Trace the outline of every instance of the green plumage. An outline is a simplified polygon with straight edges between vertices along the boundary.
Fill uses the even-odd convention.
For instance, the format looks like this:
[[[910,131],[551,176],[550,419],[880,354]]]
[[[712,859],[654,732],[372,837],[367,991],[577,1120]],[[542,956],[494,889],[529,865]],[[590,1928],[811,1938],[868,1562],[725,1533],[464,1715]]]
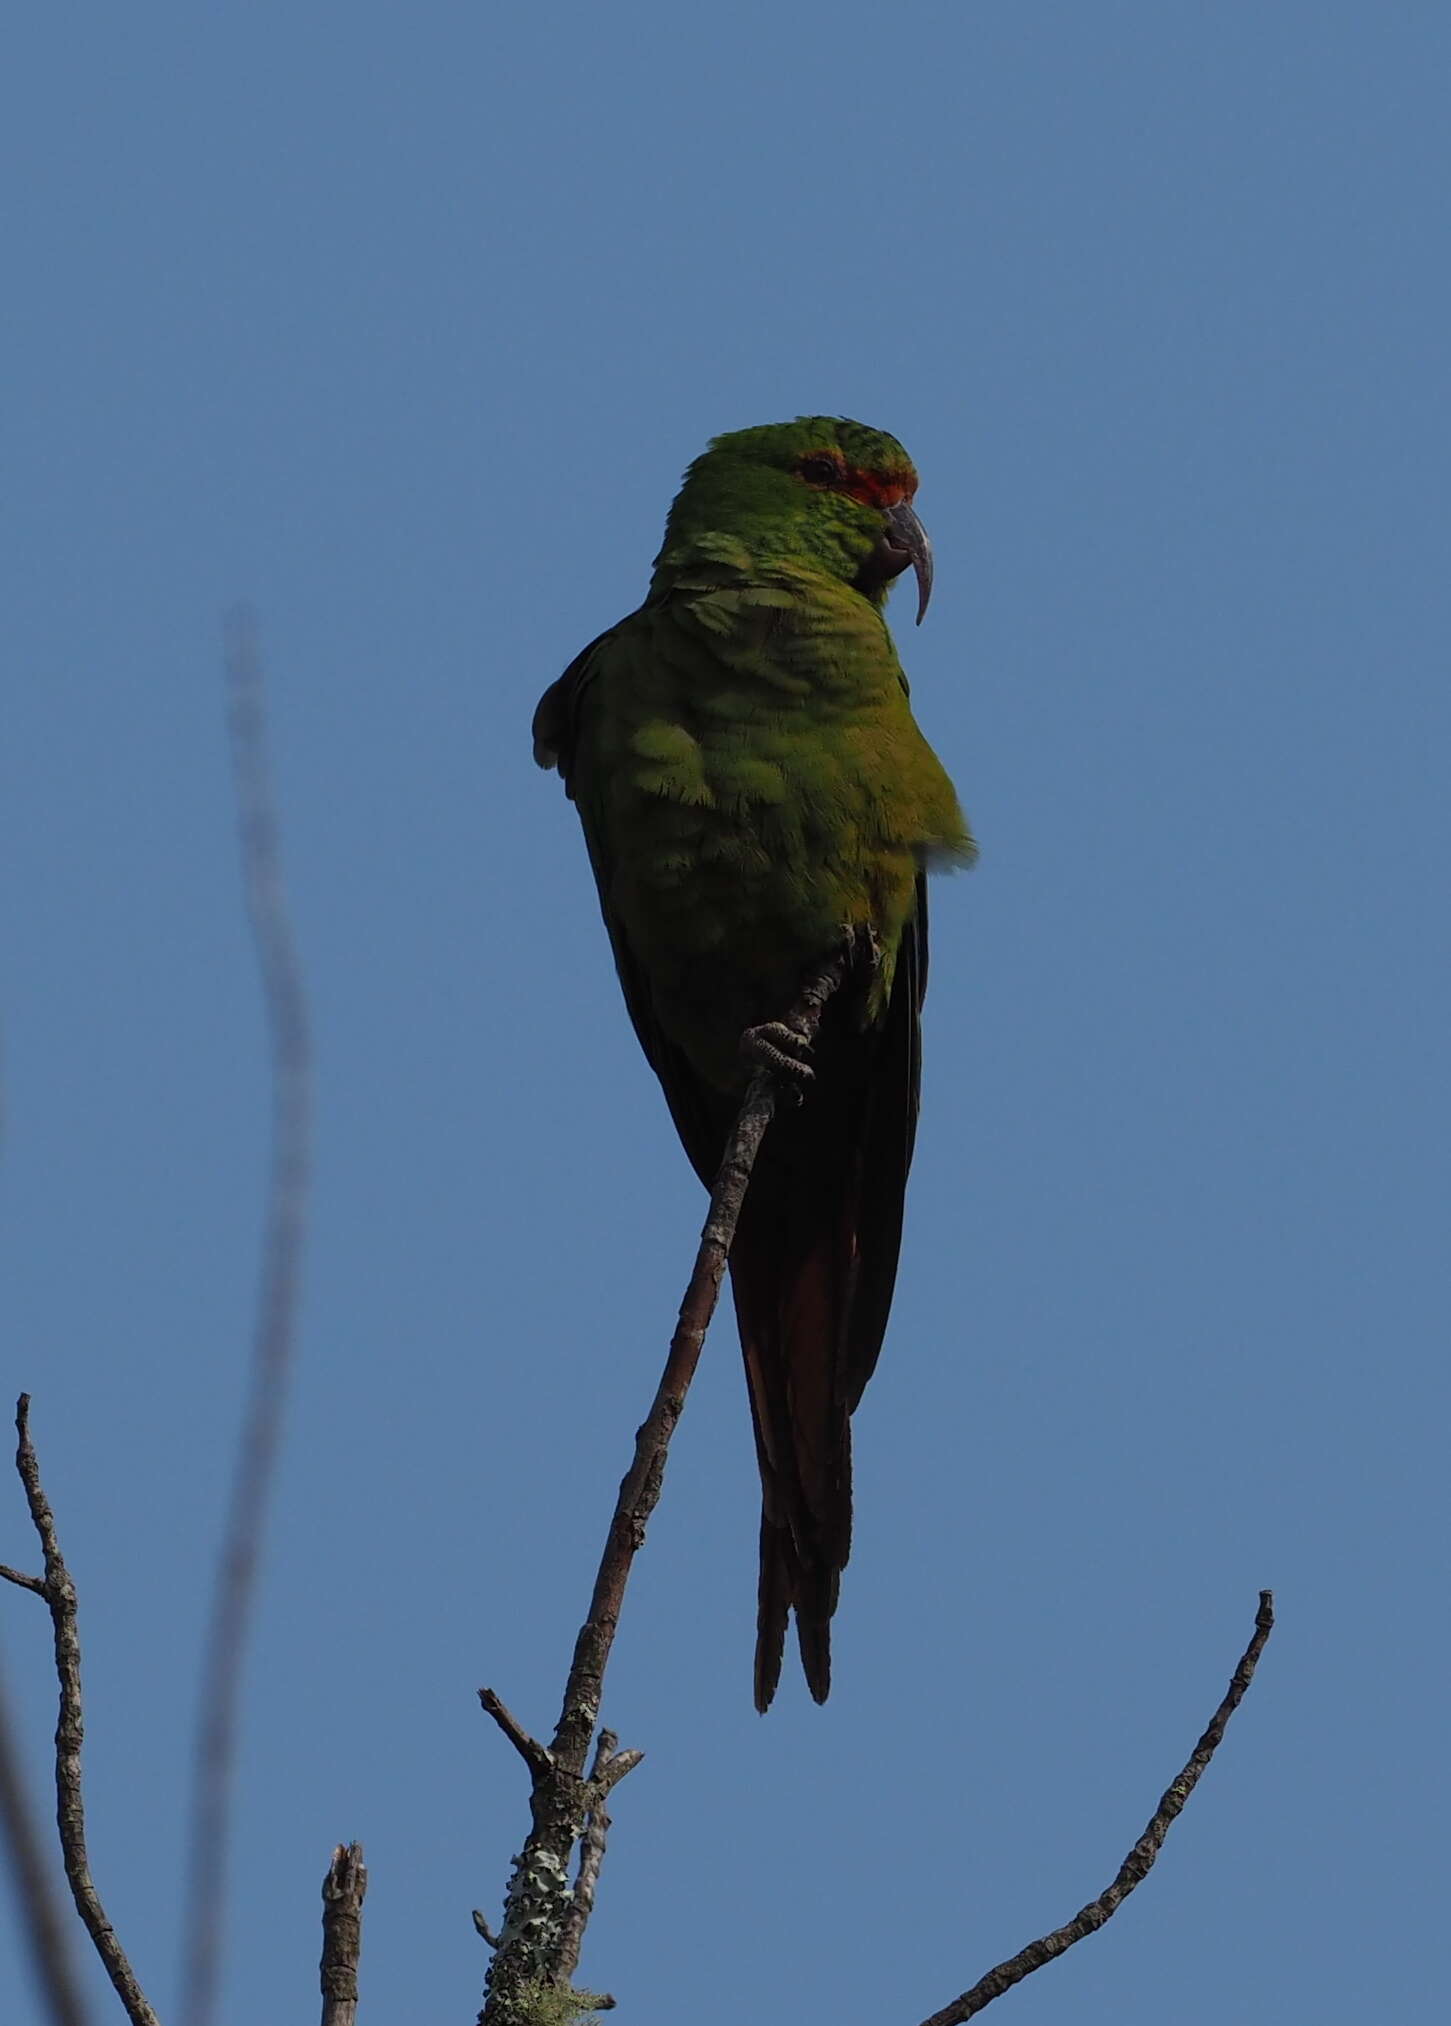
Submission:
[[[972,857],[973,845],[950,781],[917,727],[882,608],[890,579],[914,560],[927,584],[910,502],[917,476],[896,440],[846,420],[810,418],[720,437],[691,468],[672,510],[646,603],[588,648],[542,699],[535,721],[536,758],[558,766],[579,809],[628,1007],[697,1173],[709,1184],[748,1074],[741,1034],[790,1010],[803,977],[855,926],[873,930],[880,961],[827,1007],[806,1102],[773,1125],[757,1165],[731,1264],[764,1482],[758,1700],[764,1708],[774,1688],[788,1608],[795,1608],[809,1683],[820,1700],[829,1682],[827,1627],[850,1542],[849,1415],[874,1364],[889,1305],[917,1101],[918,1011],[926,967],[925,867]]]

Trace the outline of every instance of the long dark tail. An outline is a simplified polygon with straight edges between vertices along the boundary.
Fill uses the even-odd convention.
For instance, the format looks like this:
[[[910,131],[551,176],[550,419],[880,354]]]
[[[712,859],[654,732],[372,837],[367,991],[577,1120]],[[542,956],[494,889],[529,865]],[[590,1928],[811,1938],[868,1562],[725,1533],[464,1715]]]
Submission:
[[[901,957],[885,1024],[865,1033],[847,996],[828,1006],[814,1055],[816,1078],[800,1108],[779,1108],[756,1163],[730,1258],[732,1286],[746,1367],[763,1491],[755,1684],[757,1709],[768,1708],[779,1681],[787,1624],[794,1611],[803,1667],[812,1696],[823,1703],[830,1689],[830,1625],[852,1541],[851,1418],[877,1360],[890,1309],[901,1236],[903,1201],[917,1113],[920,980],[915,941],[909,932]]]
[[[825,1701],[830,1686],[830,1623],[850,1549],[851,1493],[849,1412],[839,1384],[840,1345],[847,1289],[839,1243],[822,1209],[840,1229],[846,1205],[811,1203],[808,1176],[798,1172],[798,1190],[789,1193],[780,1174],[763,1175],[759,1160],[731,1258],[732,1284],[744,1355],[762,1484],[762,1505],[755,1694],[758,1709],[768,1708],[778,1682],[789,1615],[794,1610],[806,1679],[816,1701]],[[838,1191],[820,1170],[815,1183]]]

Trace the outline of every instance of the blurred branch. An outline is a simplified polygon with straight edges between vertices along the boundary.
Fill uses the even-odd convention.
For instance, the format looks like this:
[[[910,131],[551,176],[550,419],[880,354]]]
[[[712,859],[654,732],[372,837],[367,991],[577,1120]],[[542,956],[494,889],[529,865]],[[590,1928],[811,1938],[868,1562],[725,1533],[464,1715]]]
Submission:
[[[969,1990],[924,2021],[921,2026],[962,2026],[1005,1992],[1103,1926],[1152,1868],[1169,1830],[1219,1747],[1230,1719],[1248,1689],[1274,1621],[1272,1592],[1261,1591],[1253,1635],[1235,1670],[1225,1696],[1187,1762],[1162,1797],[1156,1811],[1109,1886],[1064,1926],[1033,1942],[1016,1955],[992,1969]]]
[[[36,1451],[29,1430],[30,1395],[20,1395],[15,1420],[18,1439],[16,1466],[42,1553],[44,1574],[39,1580],[8,1569],[0,1571],[9,1580],[43,1597],[52,1620],[55,1665],[59,1688],[59,1709],[55,1743],[55,1775],[58,1831],[65,1871],[77,1910],[133,2026],[158,2026],[156,2016],[146,1999],[102,1905],[90,1873],[86,1839],[82,1776],[83,1717],[77,1592],[59,1546],[53,1512],[43,1488]],[[37,1952],[45,1945],[40,1930],[31,1937]]]
[[[227,617],[225,671],[242,874],[270,1041],[272,1085],[272,1152],[253,1344],[250,1396],[239,1446],[202,1668],[186,1890],[182,2017],[187,2026],[209,2026],[216,2004],[226,1898],[229,1814],[243,1661],[294,1353],[311,1158],[311,1054],[306,999],[283,889],[277,823],[267,750],[263,679],[253,614],[241,608]]]
[[[548,1748],[525,1733],[491,1689],[480,1690],[480,1700],[530,1770],[532,1826],[509,1881],[502,1932],[494,1939],[479,2026],[527,2026],[538,1988],[566,1984],[578,1955],[594,1896],[608,1822],[603,1806],[610,1789],[641,1760],[639,1751],[598,1753],[590,1776],[584,1770],[601,1708],[604,1678],[631,1568],[660,1494],[669,1444],[680,1419],[714,1309],[755,1159],[783,1090],[797,1088],[789,1061],[777,1053],[752,1075],[717,1174],[693,1267],[654,1400],[636,1435],[634,1456],[619,1491],[585,1622],[577,1637],[558,1723]],[[846,977],[856,946],[850,938],[806,983],[786,1023],[808,1045],[814,1040],[824,1007]],[[576,1846],[583,1839],[579,1878],[572,1889],[567,1871]],[[587,1994],[576,1994],[576,2009],[584,2008]]]
[[[361,1949],[362,1906],[367,1886],[367,1873],[361,1844],[337,1845],[322,1887],[324,1936],[320,1970],[322,1997],[321,2026],[354,2026],[358,2001],[357,1972]]]
[[[0,1817],[14,1885],[19,1921],[29,1946],[36,1983],[52,2026],[84,2026],[87,2016],[76,1977],[60,1898],[48,1870],[43,1841],[27,1788],[4,1680],[0,1677]],[[45,1589],[33,1579],[23,1579],[22,1587]],[[0,1573],[14,1580],[14,1572],[0,1568]]]

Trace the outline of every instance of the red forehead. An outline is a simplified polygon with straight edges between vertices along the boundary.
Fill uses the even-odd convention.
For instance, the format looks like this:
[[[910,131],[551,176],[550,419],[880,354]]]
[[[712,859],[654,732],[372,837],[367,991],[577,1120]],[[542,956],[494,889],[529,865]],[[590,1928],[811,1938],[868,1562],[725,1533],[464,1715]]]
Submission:
[[[831,446],[803,455],[798,466],[811,484],[847,495],[862,504],[879,509],[889,508],[913,497],[918,485],[917,475],[910,465],[877,468],[850,464],[838,448]],[[833,474],[829,478],[810,469],[816,465],[831,468]]]
[[[917,490],[918,481],[916,473],[909,467],[878,471],[848,466],[840,488],[863,504],[883,509],[911,499]]]

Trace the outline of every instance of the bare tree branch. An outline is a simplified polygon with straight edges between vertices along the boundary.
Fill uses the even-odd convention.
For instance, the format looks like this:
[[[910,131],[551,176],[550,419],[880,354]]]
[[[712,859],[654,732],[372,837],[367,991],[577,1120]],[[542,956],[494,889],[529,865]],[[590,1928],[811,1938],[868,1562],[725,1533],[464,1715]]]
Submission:
[[[320,2026],[354,2026],[358,2001],[358,1966],[361,1949],[362,1906],[367,1887],[367,1873],[361,1844],[337,1845],[322,1887],[323,1909],[323,1950],[319,1967],[323,2001]]]
[[[40,1581],[6,1571],[7,1576],[43,1596],[51,1615],[56,1673],[59,1686],[59,1709],[55,1743],[55,1776],[58,1832],[65,1872],[77,1910],[133,2026],[158,2026],[156,2016],[144,1995],[105,1911],[91,1876],[86,1838],[82,1775],[83,1716],[77,1592],[59,1546],[53,1512],[43,1488],[37,1456],[29,1429],[29,1394],[19,1396],[15,1419],[18,1441],[16,1464],[43,1556],[44,1575]]]
[[[85,2026],[87,2014],[71,1955],[63,1904],[54,1885],[27,1787],[4,1681],[0,1678],[0,1821],[9,1855],[19,1918],[29,1946],[35,1978],[52,2026]],[[24,1580],[22,1587],[45,1589],[33,1579]]]
[[[646,1524],[659,1497],[668,1448],[681,1415],[711,1321],[754,1162],[787,1078],[767,1067],[753,1074],[725,1150],[662,1376],[647,1417],[637,1432],[634,1458],[620,1490],[585,1623],[578,1635],[561,1713],[551,1748],[555,1760],[577,1776],[582,1774],[598,1714],[603,1681],[634,1557],[643,1543]],[[806,982],[787,1022],[807,1043],[813,1042],[826,1002],[843,982],[853,951],[846,944]]]
[[[561,1937],[557,1974],[562,1981],[570,1981],[578,1967],[585,1929],[592,1911],[611,1821],[606,1806],[608,1789],[603,1782],[604,1771],[618,1752],[618,1737],[604,1727],[599,1732],[590,1779],[593,1795],[582,1833],[577,1874]],[[629,1755],[638,1763],[639,1753]]]
[[[603,1684],[631,1568],[662,1487],[667,1453],[701,1355],[756,1156],[783,1089],[791,1087],[790,1063],[776,1055],[784,1067],[759,1067],[750,1080],[716,1178],[693,1266],[656,1394],[636,1437],[634,1457],[620,1487],[585,1622],[577,1636],[559,1720],[548,1749],[522,1731],[490,1689],[480,1691],[481,1703],[532,1767],[531,1830],[510,1877],[503,1928],[491,1957],[478,2026],[525,2026],[531,1987],[565,1981],[564,1954],[571,1949],[576,1960],[597,1881],[600,1852],[590,1860],[588,1900],[583,1912],[567,1875],[571,1856],[604,1792],[584,1772],[601,1705]],[[858,947],[848,936],[839,949],[806,981],[786,1023],[808,1044],[814,1040],[826,1004],[845,979]],[[613,1783],[640,1761],[640,1753],[616,1754]]]
[[[16,1586],[27,1590],[44,1598],[46,1594],[46,1587],[43,1579],[17,1570],[5,1564],[0,1564],[0,1578]]]
[[[293,1360],[311,1163],[311,1051],[305,993],[282,884],[277,822],[267,752],[262,672],[253,615],[240,609],[228,616],[225,644],[225,668],[243,880],[271,1046],[273,1139],[254,1335],[250,1397],[240,1441],[202,1668],[186,1884],[182,2017],[187,2026],[209,2026],[216,2005],[226,1901],[229,1811],[244,1656]]]
[[[484,1687],[477,1692],[481,1706],[492,1719],[524,1760],[532,1775],[544,1777],[552,1770],[554,1763],[550,1750],[526,1732],[506,1706],[493,1690]]]
[[[961,2026],[1009,1989],[1103,1926],[1151,1869],[1170,1829],[1218,1748],[1229,1721],[1247,1691],[1274,1622],[1272,1592],[1261,1591],[1254,1633],[1236,1668],[1224,1698],[1183,1769],[1167,1789],[1147,1827],[1122,1864],[1113,1882],[1064,1926],[1035,1941],[1008,1960],[997,1965],[964,1994],[922,2022],[922,2026]]]

